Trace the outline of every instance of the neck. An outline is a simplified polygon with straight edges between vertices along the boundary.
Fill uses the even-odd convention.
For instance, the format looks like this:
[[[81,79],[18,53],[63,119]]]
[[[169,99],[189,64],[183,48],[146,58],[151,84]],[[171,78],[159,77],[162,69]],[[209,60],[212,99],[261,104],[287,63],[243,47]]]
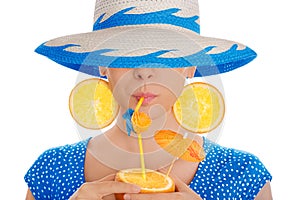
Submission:
[[[127,135],[124,119],[122,117],[123,112],[120,112],[115,125],[109,130],[104,134],[94,138],[92,143],[89,146],[89,150],[95,154],[94,156],[101,161],[111,167],[115,169],[129,168],[138,165],[140,161],[138,141],[137,140],[136,134]],[[145,159],[147,167],[153,169],[159,169],[168,165],[174,160],[174,157],[165,151],[158,145],[154,139],[154,135],[157,130],[172,130],[179,133],[183,134],[188,131],[181,129],[179,124],[178,124],[171,111],[167,111],[163,116],[152,118],[152,123],[148,130],[142,133],[144,154]],[[112,158],[116,158],[131,159],[131,162],[118,162],[116,163],[112,161]],[[103,154],[103,149],[109,149],[110,154]],[[191,133],[191,137],[195,138],[197,134]],[[199,143],[202,144],[201,137],[197,138],[200,139]]]

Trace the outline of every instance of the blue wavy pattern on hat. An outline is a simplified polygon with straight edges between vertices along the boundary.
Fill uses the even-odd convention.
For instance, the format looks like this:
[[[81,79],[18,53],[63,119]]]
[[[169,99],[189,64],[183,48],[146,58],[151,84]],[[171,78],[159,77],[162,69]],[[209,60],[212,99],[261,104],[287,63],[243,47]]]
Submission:
[[[105,15],[105,13],[100,16],[94,24],[93,29],[94,31],[102,29],[114,27],[119,26],[131,25],[152,24],[169,24],[185,28],[200,34],[200,25],[196,21],[200,16],[195,16],[184,18],[186,17],[181,17],[173,15],[174,14],[181,10],[177,8],[173,8],[160,11],[141,14],[125,14],[136,7],[129,7],[118,12],[110,16],[109,18],[102,22],[101,21]]]
[[[44,55],[56,62],[72,69],[95,76],[100,76],[99,71],[99,66],[114,68],[169,68],[184,67],[197,66],[197,68],[195,76],[201,77],[202,76],[206,76],[223,73],[233,70],[246,64],[253,60],[256,56],[256,53],[251,49],[247,47],[241,50],[238,49],[238,45],[234,44],[226,51],[216,54],[208,54],[209,51],[215,48],[215,46],[209,46],[194,54],[182,57],[158,57],[168,52],[174,52],[177,50],[163,50],[141,56],[123,57],[104,55],[106,52],[117,51],[112,49],[102,49],[90,52],[79,53],[77,52],[72,52],[65,50],[69,47],[81,45],[69,44],[61,46],[47,46],[43,44],[36,49],[37,53]]]

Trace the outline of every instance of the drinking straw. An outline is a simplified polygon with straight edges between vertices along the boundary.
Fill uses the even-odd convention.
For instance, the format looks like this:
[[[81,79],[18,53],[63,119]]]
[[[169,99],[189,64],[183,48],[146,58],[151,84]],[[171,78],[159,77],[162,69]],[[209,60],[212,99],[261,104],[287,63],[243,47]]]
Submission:
[[[169,177],[169,175],[175,163],[175,161],[179,159],[178,157],[175,157],[172,161],[171,165],[170,165],[166,175],[166,177]],[[165,179],[166,179],[166,178],[165,177]]]
[[[138,112],[143,102],[144,98],[145,97],[141,97],[138,102],[134,111],[134,112]]]
[[[169,167],[168,171],[167,172],[166,177],[168,177],[175,163],[175,161],[179,159],[179,157],[175,157],[172,161],[170,166]],[[186,139],[188,134],[189,133],[185,133],[183,137],[183,139]]]
[[[143,146],[142,141],[142,137],[140,132],[137,132],[138,140],[139,149],[140,155],[140,160],[142,172],[142,176],[144,180],[146,179],[145,164],[144,157]],[[134,111],[134,112],[138,112],[140,107],[141,107],[142,103],[143,103],[144,97],[141,97]]]
[[[144,157],[143,148],[142,144],[142,140],[141,133],[136,134],[138,135],[138,140],[140,152],[140,159],[142,171],[142,176],[145,181],[146,178],[145,166]]]

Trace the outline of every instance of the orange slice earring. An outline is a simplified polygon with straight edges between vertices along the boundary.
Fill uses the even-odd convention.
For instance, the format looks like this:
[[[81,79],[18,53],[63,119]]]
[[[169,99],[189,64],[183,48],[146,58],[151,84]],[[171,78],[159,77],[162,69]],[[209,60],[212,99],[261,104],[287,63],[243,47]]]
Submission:
[[[119,107],[113,96],[111,91],[108,86],[108,82],[102,79],[95,78],[91,78],[78,83],[72,90],[69,99],[69,109],[72,116],[75,121],[81,126],[88,129],[101,129],[106,127],[112,123],[116,117],[119,111]]]
[[[207,83],[199,82],[194,82],[185,86],[180,96],[175,103],[173,107],[173,112],[176,119],[179,124],[184,128],[195,133],[206,133],[211,131],[217,127],[220,124],[224,117],[225,111],[225,106],[223,97],[220,91],[215,87]]]

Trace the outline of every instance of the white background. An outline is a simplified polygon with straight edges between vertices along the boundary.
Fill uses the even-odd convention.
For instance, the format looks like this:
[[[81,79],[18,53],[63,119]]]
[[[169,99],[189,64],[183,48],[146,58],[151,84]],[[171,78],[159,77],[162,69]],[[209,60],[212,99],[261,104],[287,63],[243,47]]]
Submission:
[[[274,199],[294,199],[298,196],[296,183],[299,179],[298,150],[300,101],[299,96],[299,57],[298,53],[299,45],[299,16],[296,4],[290,0],[285,1],[237,0],[200,0],[201,26],[201,34],[205,36],[224,38],[246,44],[258,52],[258,56],[254,61],[242,68],[222,75],[227,108],[223,131],[219,143],[223,145],[245,150],[254,153],[262,160],[273,176],[272,187]],[[33,52],[38,45],[52,38],[75,33],[87,32],[92,31],[94,0],[28,0],[26,1],[1,1],[0,5],[1,35],[0,102],[1,136],[0,155],[1,199],[24,199],[27,187],[23,179],[24,174],[39,155],[48,148],[75,142],[79,140],[76,127],[69,113],[68,106],[68,96],[75,83],[78,73],[74,71],[63,67]]]

